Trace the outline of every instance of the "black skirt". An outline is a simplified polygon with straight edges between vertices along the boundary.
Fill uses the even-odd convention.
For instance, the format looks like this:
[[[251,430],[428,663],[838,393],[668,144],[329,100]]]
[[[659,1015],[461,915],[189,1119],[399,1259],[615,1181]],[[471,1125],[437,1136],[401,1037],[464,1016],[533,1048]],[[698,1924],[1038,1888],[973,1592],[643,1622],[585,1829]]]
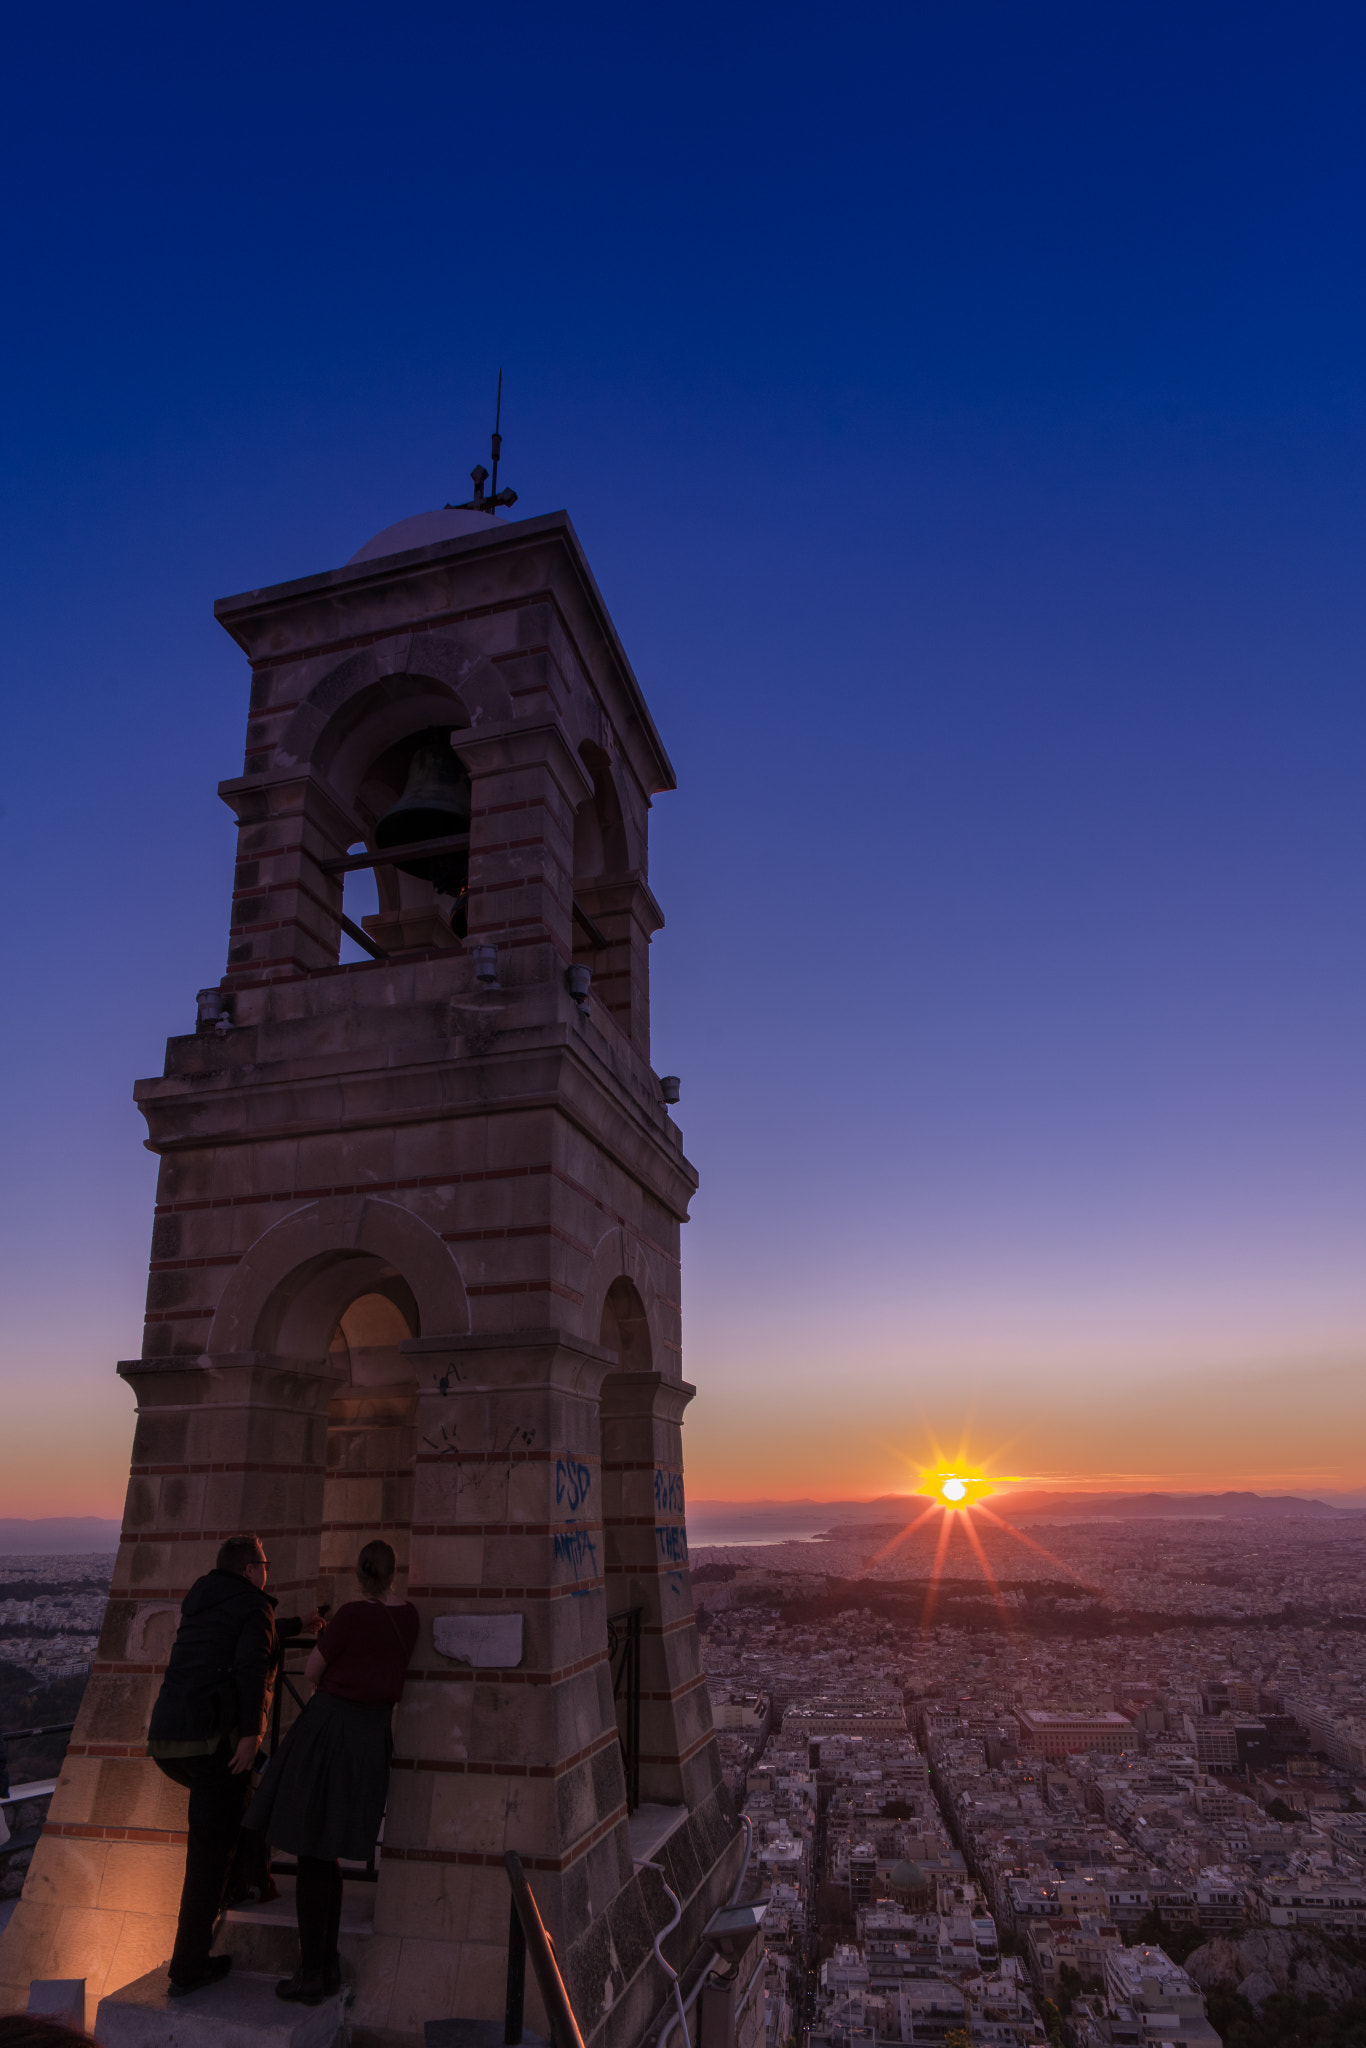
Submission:
[[[367,1862],[376,1846],[387,1798],[390,1762],[392,1705],[359,1704],[324,1692],[314,1692],[271,1759],[246,1814],[244,1826],[264,1831],[272,1846],[300,1856]]]

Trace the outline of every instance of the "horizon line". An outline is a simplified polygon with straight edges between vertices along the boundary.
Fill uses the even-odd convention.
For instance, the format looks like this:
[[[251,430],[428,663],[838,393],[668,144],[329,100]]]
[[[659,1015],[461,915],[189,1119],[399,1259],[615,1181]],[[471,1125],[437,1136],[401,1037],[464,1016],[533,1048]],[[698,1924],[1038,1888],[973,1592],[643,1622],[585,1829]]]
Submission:
[[[1324,1493],[1340,1497],[1366,1494],[1366,1479],[1356,1484],[1317,1485],[1313,1482],[1283,1483],[1270,1487],[1217,1485],[1183,1486],[1137,1481],[1107,1484],[1047,1481],[995,1485],[991,1498],[1037,1492],[1144,1497],[1157,1494],[1175,1498],[1222,1497],[1241,1494],[1259,1498],[1290,1498]],[[847,1505],[875,1505],[887,1501],[934,1499],[933,1490],[914,1489],[873,1494],[811,1495],[702,1495],[690,1501],[689,1508],[720,1507],[813,1507]]]

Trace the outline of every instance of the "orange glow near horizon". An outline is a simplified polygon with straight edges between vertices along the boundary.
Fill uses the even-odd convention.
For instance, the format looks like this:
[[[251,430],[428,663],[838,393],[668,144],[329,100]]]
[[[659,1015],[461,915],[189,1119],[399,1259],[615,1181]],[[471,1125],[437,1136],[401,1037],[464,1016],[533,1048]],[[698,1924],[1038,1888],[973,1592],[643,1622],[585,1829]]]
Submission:
[[[999,1516],[1021,1489],[1058,1493],[1222,1492],[1235,1490],[1347,1500],[1366,1491],[1360,1447],[1366,1440],[1366,1371],[1346,1379],[1301,1375],[1296,1405],[1287,1410],[1282,1389],[1253,1382],[1247,1400],[1230,1406],[1221,1387],[1192,1379],[1184,1396],[1192,1408],[1192,1431],[1177,1442],[1166,1425],[1162,1399],[1126,1413],[1123,1432],[1094,1417],[1090,1442],[1017,1413],[1005,1396],[970,1401],[991,1419],[991,1440],[958,1428],[953,1417],[912,1416],[901,1429],[860,1413],[857,1384],[848,1385],[841,1412],[767,1400],[757,1408],[721,1374],[704,1384],[686,1440],[688,1506],[731,1503],[881,1503],[880,1520],[904,1514],[912,1527],[940,1512]],[[0,1511],[8,1517],[122,1516],[133,1436],[133,1404],[128,1387],[104,1366],[62,1361],[51,1373],[9,1373],[6,1406],[9,1459]],[[1156,1415],[1166,1432],[1160,1445],[1143,1434]],[[1221,1399],[1217,1429],[1200,1404]]]

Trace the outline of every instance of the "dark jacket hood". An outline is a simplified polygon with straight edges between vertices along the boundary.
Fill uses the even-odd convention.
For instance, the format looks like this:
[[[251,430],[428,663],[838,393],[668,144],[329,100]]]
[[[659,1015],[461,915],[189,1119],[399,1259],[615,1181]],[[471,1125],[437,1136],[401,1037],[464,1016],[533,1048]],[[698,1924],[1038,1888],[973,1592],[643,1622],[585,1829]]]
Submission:
[[[216,1609],[240,1605],[243,1614],[259,1608],[272,1613],[276,1604],[275,1599],[257,1588],[242,1575],[216,1567],[193,1583],[182,1604],[181,1612],[184,1619],[195,1618]]]

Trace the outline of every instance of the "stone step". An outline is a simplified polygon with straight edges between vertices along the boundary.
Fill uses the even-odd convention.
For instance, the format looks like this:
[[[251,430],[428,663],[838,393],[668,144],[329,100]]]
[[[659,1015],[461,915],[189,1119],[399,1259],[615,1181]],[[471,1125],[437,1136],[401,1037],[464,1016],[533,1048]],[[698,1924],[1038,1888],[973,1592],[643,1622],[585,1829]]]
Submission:
[[[456,2019],[431,2020],[424,2024],[424,2048],[505,2048],[505,2025],[503,2021]],[[525,2029],[521,2038],[521,2048],[552,2048],[547,2038]]]
[[[290,1975],[298,1965],[294,1878],[286,1873],[278,1877],[279,1897],[263,1904],[248,1904],[228,1909],[214,1944],[216,1952],[232,1954],[236,1968],[257,1974]],[[372,1936],[377,1887],[372,1883],[345,1882],[339,1936],[339,1949],[345,1977],[355,1979],[360,1968],[361,1948]]]
[[[339,1993],[314,2008],[286,2003],[275,1996],[276,1978],[234,1969],[222,1980],[179,2000],[170,1998],[167,1969],[164,1965],[101,1999],[93,2031],[102,2048],[332,2048],[342,2038],[345,1996]]]
[[[295,1878],[286,1872],[276,1878],[278,1897],[264,1903],[247,1903],[229,1908],[225,1916],[226,1926],[287,1927],[292,1933],[296,1926],[295,1899]],[[375,1884],[361,1881],[346,1881],[343,1885],[340,1931],[343,1936],[369,1936],[372,1932],[377,1889]]]

